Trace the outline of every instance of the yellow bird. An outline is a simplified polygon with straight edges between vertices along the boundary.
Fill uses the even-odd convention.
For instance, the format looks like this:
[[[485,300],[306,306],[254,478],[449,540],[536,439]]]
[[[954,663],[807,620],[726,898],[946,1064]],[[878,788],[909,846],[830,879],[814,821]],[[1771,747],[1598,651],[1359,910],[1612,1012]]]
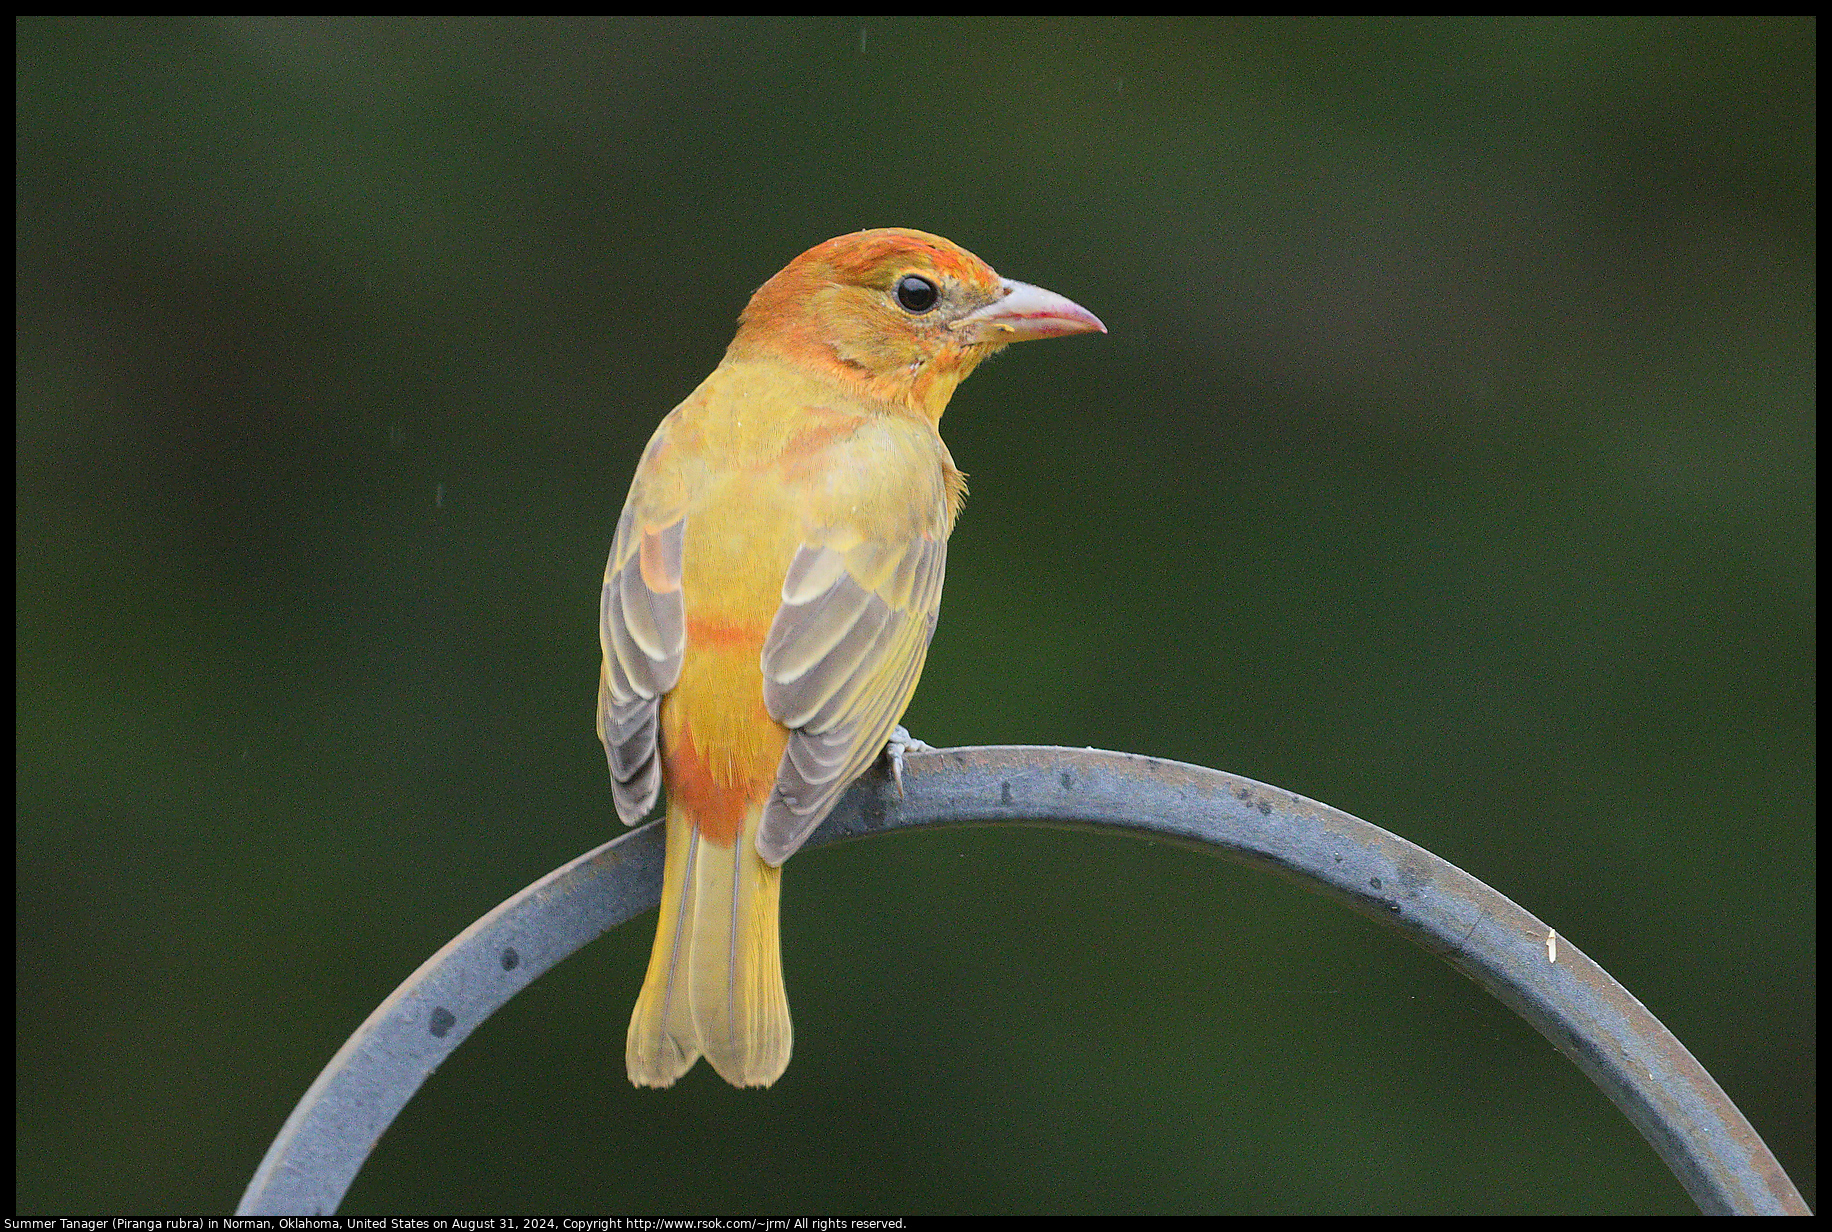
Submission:
[[[617,526],[601,592],[598,730],[609,762],[615,806],[626,825],[640,822],[667,787],[665,880],[651,962],[628,1029],[626,1063],[632,1084],[667,1088],[702,1055],[732,1085],[769,1086],[786,1070],[793,1043],[778,942],[781,868],[884,747],[911,699],[936,625],[948,538],[964,499],[965,483],[937,429],[953,390],[984,359],[1013,341],[1106,330],[1094,315],[1058,294],[1007,279],[950,240],[915,230],[877,229],[840,236],[804,252],[753,294],[722,362],[660,425],[643,453]]]

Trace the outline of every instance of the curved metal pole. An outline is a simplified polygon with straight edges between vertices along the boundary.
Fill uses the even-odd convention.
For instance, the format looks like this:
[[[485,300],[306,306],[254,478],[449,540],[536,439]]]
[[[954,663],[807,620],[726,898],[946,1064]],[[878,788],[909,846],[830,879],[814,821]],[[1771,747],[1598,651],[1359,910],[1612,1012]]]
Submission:
[[[1495,994],[1579,1066],[1631,1120],[1706,1213],[1809,1214],[1802,1198],[1755,1130],[1696,1060],[1643,1005],[1579,950],[1506,897],[1422,848],[1339,810],[1259,782],[1191,765],[1128,754],[1037,746],[942,749],[908,756],[901,801],[884,776],[873,773],[854,785],[808,846],[920,826],[1009,823],[1116,829],[1221,853],[1291,877],[1399,931]],[[455,937],[385,999],[331,1060],[297,1105],[251,1181],[237,1210],[244,1215],[333,1213],[378,1139],[434,1069],[485,1019],[540,975],[606,931],[657,905],[663,857],[662,827],[658,821],[624,834],[535,882]]]

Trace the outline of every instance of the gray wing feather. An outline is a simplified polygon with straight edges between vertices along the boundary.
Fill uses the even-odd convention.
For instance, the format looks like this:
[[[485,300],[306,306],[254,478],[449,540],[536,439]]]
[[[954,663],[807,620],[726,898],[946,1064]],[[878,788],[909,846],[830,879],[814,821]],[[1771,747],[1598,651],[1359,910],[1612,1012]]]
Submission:
[[[601,592],[600,635],[603,658],[598,705],[598,731],[606,752],[615,805],[625,824],[637,824],[654,806],[661,783],[657,732],[659,699],[679,681],[685,645],[684,607],[679,583],[685,519],[644,536],[627,506],[620,519]],[[659,581],[660,589],[653,588],[643,574],[646,548],[651,575]]]
[[[912,694],[934,631],[945,564],[945,540],[924,538],[906,545],[862,544],[845,554],[826,546],[801,548],[787,572],[782,601],[762,654],[765,708],[792,731],[756,839],[760,855],[773,866],[786,860],[827,815],[844,789],[875,760]]]

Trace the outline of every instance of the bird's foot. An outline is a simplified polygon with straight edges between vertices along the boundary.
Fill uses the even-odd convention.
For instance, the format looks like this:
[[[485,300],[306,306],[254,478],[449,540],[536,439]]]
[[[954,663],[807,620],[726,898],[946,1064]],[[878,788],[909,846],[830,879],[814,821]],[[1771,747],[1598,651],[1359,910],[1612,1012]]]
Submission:
[[[905,754],[933,751],[933,747],[913,736],[901,724],[894,728],[885,747],[885,755],[889,762],[893,780],[896,785],[900,800],[903,796],[903,774]]]

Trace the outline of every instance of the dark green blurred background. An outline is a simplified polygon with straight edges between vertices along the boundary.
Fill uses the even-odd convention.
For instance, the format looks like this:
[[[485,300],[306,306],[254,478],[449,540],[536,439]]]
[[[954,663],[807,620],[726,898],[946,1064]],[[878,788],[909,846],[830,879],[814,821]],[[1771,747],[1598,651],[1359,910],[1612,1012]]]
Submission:
[[[942,426],[974,492],[953,543],[942,623],[909,724],[932,744],[1046,742],[1132,750],[1241,772],[1343,807],[1440,852],[1542,916],[1621,979],[1698,1054],[1814,1199],[1814,32],[1812,21],[673,22],[262,20],[19,23],[17,1209],[23,1213],[227,1210],[295,1101],[353,1027],[428,954],[508,894],[619,831],[592,727],[598,579],[632,468],[654,423],[717,362],[748,293],[799,251],[841,231],[895,224],[932,229],[1100,314],[1112,334],[1016,349],[965,384]],[[589,947],[476,1032],[384,1139],[344,1209],[397,1212],[799,1213],[1089,1211],[1688,1212],[1690,1201],[1623,1117],[1553,1048],[1462,977],[1370,923],[1281,881],[1181,850],[1052,831],[939,832],[824,849],[791,863],[782,927],[798,1052],[775,1089],[737,1093],[700,1067],[670,1093],[634,1092],[623,1077],[623,1035],[651,941],[648,916]]]

